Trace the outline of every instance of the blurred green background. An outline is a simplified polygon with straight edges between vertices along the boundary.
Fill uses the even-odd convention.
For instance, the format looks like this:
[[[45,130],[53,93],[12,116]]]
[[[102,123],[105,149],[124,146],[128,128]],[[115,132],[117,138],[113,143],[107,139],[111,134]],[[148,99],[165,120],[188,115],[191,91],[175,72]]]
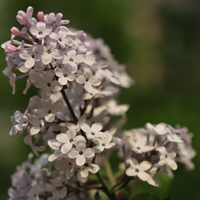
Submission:
[[[196,200],[200,199],[200,192],[199,188],[200,176],[200,159],[198,155],[200,151],[200,130],[199,130],[200,118],[200,3],[198,0],[136,0],[42,0],[38,1],[20,0],[1,0],[0,5],[0,44],[10,39],[10,27],[15,26],[20,27],[16,19],[16,14],[18,10],[25,10],[30,5],[34,7],[36,16],[37,12],[42,10],[46,13],[55,12],[62,12],[65,18],[71,21],[70,26],[88,32],[96,38],[102,38],[110,47],[117,60],[121,63],[126,64],[128,73],[135,79],[136,84],[129,89],[123,89],[120,96],[121,103],[127,103],[131,105],[127,118],[127,122],[124,128],[135,128],[144,126],[146,122],[156,123],[163,122],[168,123],[174,126],[178,124],[189,127],[190,132],[194,132],[193,145],[197,152],[194,162],[196,167],[194,171],[186,171],[183,165],[179,165],[179,169],[174,173],[176,177],[172,180],[161,175],[161,185],[158,189],[143,183],[134,183],[132,189],[135,194],[145,191],[151,191],[161,197],[171,196],[176,200]],[[15,167],[25,160],[30,150],[23,142],[23,136],[13,137],[9,137],[9,131],[11,127],[10,116],[18,109],[24,112],[28,103],[28,99],[35,93],[34,89],[30,90],[26,96],[22,94],[25,82],[23,81],[17,83],[17,94],[12,95],[12,91],[7,78],[1,75],[0,82],[1,86],[0,91],[1,96],[0,101],[0,125],[1,129],[0,140],[0,170],[1,174],[0,183],[0,200],[4,200],[8,198],[7,191],[10,185],[10,175],[15,171]],[[1,72],[6,66],[5,55],[2,49],[0,50],[1,68]]]

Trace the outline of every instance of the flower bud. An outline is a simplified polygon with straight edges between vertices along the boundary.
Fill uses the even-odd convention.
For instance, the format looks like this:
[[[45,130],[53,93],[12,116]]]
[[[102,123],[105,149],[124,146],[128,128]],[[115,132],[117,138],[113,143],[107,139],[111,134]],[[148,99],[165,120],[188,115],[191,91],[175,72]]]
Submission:
[[[21,11],[19,11],[16,17],[17,21],[22,25],[26,25],[28,21],[27,14],[25,12]]]
[[[42,21],[44,18],[44,14],[41,10],[39,13],[38,11],[37,17],[39,21]]]
[[[11,33],[16,36],[20,35],[20,32],[18,28],[16,27],[12,27],[11,29]]]
[[[29,6],[27,9],[27,18],[30,19],[32,17],[33,13],[33,7]]]
[[[4,50],[5,50],[6,53],[11,53],[15,52],[17,48],[13,45],[9,45],[11,44],[7,45],[6,45]]]

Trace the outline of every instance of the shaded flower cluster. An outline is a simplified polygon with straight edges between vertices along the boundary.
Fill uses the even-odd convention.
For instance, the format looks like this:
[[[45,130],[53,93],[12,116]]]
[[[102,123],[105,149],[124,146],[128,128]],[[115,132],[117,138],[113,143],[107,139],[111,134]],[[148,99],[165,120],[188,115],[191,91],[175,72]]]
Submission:
[[[166,173],[171,177],[173,177],[172,170],[177,170],[177,162],[184,163],[188,169],[193,169],[194,166],[191,160],[195,155],[195,151],[191,148],[191,140],[192,134],[189,134],[187,129],[178,127],[174,128],[164,123],[161,123],[157,125],[153,125],[149,123],[146,124],[146,129],[133,129],[129,131],[125,131],[122,138],[114,137],[114,141],[118,144],[122,152],[122,155],[125,160],[126,169],[125,174],[133,179],[138,179],[143,181],[147,181],[150,185],[158,186],[156,176],[160,170]]]
[[[17,110],[11,118],[12,126],[9,135],[14,136],[24,134],[24,143],[30,146],[35,155],[38,156],[46,150],[50,152],[48,156],[44,154],[32,165],[30,159],[18,169],[12,178],[12,187],[9,191],[10,200],[21,198],[31,200],[57,200],[71,198],[71,194],[77,194],[87,191],[101,189],[111,199],[115,199],[115,190],[118,186],[117,182],[109,191],[99,173],[103,161],[114,147],[118,147],[124,160],[122,184],[126,185],[130,180],[137,179],[145,181],[154,186],[158,185],[155,179],[158,172],[164,169],[171,177],[172,171],[177,169],[176,160],[185,164],[192,170],[193,166],[191,159],[196,155],[191,146],[191,137],[185,128],[174,128],[163,123],[154,126],[147,122],[146,129],[134,129],[123,133],[122,126],[125,120],[125,115],[129,105],[119,105],[116,100],[120,87],[129,87],[134,83],[125,70],[124,66],[119,64],[113,57],[109,49],[101,39],[94,39],[82,31],[78,31],[64,26],[69,24],[69,20],[62,20],[63,15],[59,13],[44,14],[38,11],[37,18],[33,18],[33,7],[28,7],[26,12],[20,10],[17,14],[17,21],[23,26],[21,30],[15,27],[11,28],[11,40],[1,45],[6,53],[7,66],[3,72],[9,79],[14,95],[16,80],[27,79],[27,85],[24,92],[25,94],[32,85],[39,89],[39,94],[30,98],[27,108],[23,114]],[[90,174],[95,174],[98,181],[96,187],[89,188],[87,184]]]

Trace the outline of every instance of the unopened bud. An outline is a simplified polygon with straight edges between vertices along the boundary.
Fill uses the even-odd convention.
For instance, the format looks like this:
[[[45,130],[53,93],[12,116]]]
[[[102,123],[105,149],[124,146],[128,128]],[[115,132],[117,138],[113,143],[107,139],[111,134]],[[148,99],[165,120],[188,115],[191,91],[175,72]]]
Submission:
[[[32,17],[33,13],[33,7],[29,6],[27,9],[27,18],[30,19]]]
[[[27,18],[27,14],[22,11],[19,11],[16,17],[18,22],[22,25],[26,25],[28,20]]]
[[[4,50],[5,50],[6,53],[11,53],[15,52],[17,48],[13,45],[9,45],[11,44],[7,45],[6,45]]]
[[[12,27],[11,29],[11,33],[16,36],[20,35],[20,32],[18,28],[16,27]]]
[[[39,21],[42,21],[44,18],[44,14],[41,10],[39,13],[38,11],[37,17]]]

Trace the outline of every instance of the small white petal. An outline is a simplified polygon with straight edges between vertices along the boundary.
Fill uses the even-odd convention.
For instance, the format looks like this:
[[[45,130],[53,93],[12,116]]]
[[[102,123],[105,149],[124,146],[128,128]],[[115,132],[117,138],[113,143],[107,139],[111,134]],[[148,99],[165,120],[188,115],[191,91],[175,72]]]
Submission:
[[[52,60],[52,56],[49,54],[46,53],[42,55],[42,63],[46,65],[50,63]]]
[[[59,38],[58,34],[54,32],[51,32],[49,36],[50,38],[57,41]]]
[[[67,134],[63,133],[60,134],[59,133],[56,137],[56,140],[61,143],[64,143],[69,142],[69,138]]]
[[[138,173],[137,174],[137,175],[141,180],[146,181],[151,177],[145,172],[141,171]]]
[[[68,153],[72,147],[73,146],[72,143],[68,142],[64,144],[61,148],[61,152],[64,154]]]
[[[85,76],[81,75],[77,77],[76,80],[79,84],[83,84],[86,83],[86,79]]]
[[[85,164],[86,160],[84,156],[79,154],[78,155],[76,159],[76,164],[79,166],[81,166]]]
[[[91,163],[89,166],[88,170],[92,173],[94,174],[98,172],[100,169],[100,167],[98,165]]]
[[[86,133],[91,133],[91,129],[88,124],[84,123],[80,125],[81,129]]]
[[[36,25],[36,29],[37,27],[38,31],[42,31],[46,28],[46,24],[43,22],[38,22]]]
[[[142,161],[144,162],[140,163],[140,168],[144,171],[148,170],[151,166],[151,163],[147,161]]]
[[[93,92],[93,88],[91,84],[88,82],[86,82],[84,86],[84,87],[88,92],[92,93]]]
[[[74,148],[72,148],[68,154],[69,158],[73,158],[72,159],[76,158],[79,154],[79,152]]]
[[[88,148],[84,151],[83,155],[87,158],[91,158],[94,157],[95,153],[94,154],[94,149],[90,148]]]

